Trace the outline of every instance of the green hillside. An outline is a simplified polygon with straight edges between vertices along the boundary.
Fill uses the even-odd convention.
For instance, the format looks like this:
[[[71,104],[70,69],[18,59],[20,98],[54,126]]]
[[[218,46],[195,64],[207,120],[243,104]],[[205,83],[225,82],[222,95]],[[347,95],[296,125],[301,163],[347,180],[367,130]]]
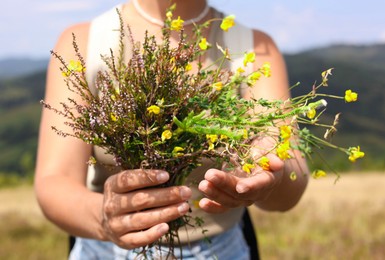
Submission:
[[[333,75],[330,80],[330,84],[325,90],[330,93],[337,93],[342,95],[346,89],[351,89],[359,93],[359,102],[347,104],[340,102],[329,104],[327,109],[328,117],[331,121],[335,113],[342,112],[341,124],[335,140],[339,145],[360,145],[367,155],[365,159],[355,165],[351,165],[343,154],[338,154],[332,151],[321,151],[321,154],[329,164],[339,170],[358,169],[385,169],[385,163],[383,159],[385,155],[385,125],[383,121],[385,117],[385,45],[361,46],[351,46],[337,45],[329,47],[311,50],[297,54],[285,55],[291,84],[301,82],[300,86],[293,90],[293,96],[310,91],[313,84],[316,80],[320,81],[320,73],[329,68],[334,68]],[[24,176],[33,173],[36,148],[38,128],[41,109],[39,102],[43,97],[45,80],[45,71],[14,78],[0,78],[0,173],[13,174]],[[325,163],[321,160],[314,161],[315,166]]]
[[[32,173],[33,171],[36,154],[36,150],[37,138],[41,109],[39,102],[43,97],[45,80],[45,72],[39,72],[19,78],[0,80],[0,116],[1,120],[0,127],[0,173],[13,173],[24,176]]]

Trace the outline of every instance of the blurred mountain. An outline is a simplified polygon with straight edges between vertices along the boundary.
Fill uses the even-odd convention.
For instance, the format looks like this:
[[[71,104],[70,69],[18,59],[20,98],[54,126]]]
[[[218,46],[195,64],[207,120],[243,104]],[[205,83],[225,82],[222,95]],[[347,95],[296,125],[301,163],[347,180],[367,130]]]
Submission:
[[[9,58],[7,59],[0,60],[0,78],[10,78],[34,73],[40,71],[47,69],[48,59],[41,59],[19,58]]]
[[[291,86],[300,81],[300,85],[292,90],[292,96],[297,96],[311,91],[314,83],[321,81],[321,72],[330,68],[334,68],[333,73],[329,81],[329,86],[324,89],[327,93],[343,95],[347,88],[359,93],[359,102],[354,103],[332,102],[328,105],[325,118],[329,123],[333,121],[334,114],[341,112],[341,118],[339,128],[335,140],[339,145],[359,145],[366,153],[366,158],[353,166],[346,160],[347,156],[330,150],[319,152],[326,160],[314,161],[316,167],[328,163],[338,170],[361,169],[385,169],[385,163],[383,159],[385,155],[385,126],[383,122],[385,118],[385,45],[352,46],[348,45],[334,45],[328,47],[309,50],[294,54],[285,54]],[[41,109],[39,101],[43,98],[47,60],[35,61],[19,59],[0,61],[0,167],[0,173],[10,173],[24,175],[33,171],[36,149],[38,128]]]

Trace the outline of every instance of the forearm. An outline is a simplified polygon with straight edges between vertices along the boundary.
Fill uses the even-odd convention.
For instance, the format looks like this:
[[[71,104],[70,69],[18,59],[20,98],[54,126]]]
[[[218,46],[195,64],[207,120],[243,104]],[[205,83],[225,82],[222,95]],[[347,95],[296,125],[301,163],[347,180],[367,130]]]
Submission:
[[[298,150],[293,152],[294,155],[292,159],[289,159],[284,162],[283,174],[281,182],[277,184],[270,194],[265,200],[256,202],[255,205],[264,210],[273,211],[286,211],[294,207],[298,203],[304,192],[306,188],[308,181],[308,168],[305,160],[300,154]],[[291,178],[291,173],[295,173],[295,178]]]
[[[97,239],[105,239],[102,229],[101,222],[102,215],[101,217],[103,198],[102,194],[97,193],[90,191],[82,184],[64,175],[48,175],[36,179],[35,184],[36,193],[38,201],[45,215],[48,219],[67,232],[73,235]]]

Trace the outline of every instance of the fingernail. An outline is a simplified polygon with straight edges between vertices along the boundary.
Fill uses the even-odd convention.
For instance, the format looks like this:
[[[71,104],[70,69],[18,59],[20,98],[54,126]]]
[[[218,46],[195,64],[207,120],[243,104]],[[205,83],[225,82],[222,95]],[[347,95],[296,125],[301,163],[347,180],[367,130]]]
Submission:
[[[181,187],[180,188],[180,195],[183,200],[187,200],[191,197],[192,193],[191,189],[187,187],[183,186]]]
[[[178,210],[181,215],[185,214],[188,210],[189,209],[189,205],[186,203],[182,203],[182,204],[178,206]]]
[[[169,228],[168,224],[164,223],[163,223],[159,225],[157,229],[160,234],[166,234],[164,233],[168,232]]]
[[[236,191],[239,193],[245,193],[249,191],[249,187],[243,184],[238,184],[236,187]]]
[[[167,172],[161,171],[158,173],[157,173],[156,177],[158,182],[162,183],[167,181],[169,178],[169,176]]]

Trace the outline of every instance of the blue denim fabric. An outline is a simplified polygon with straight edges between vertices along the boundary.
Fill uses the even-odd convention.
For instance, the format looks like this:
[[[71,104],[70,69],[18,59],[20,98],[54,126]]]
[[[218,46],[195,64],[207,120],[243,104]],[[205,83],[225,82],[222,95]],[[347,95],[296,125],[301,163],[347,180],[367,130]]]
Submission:
[[[212,237],[210,244],[206,242],[202,241],[195,242],[182,248],[183,259],[190,260],[204,260],[208,259],[231,260],[246,260],[250,259],[249,249],[244,239],[240,225],[237,225],[229,230],[219,235]],[[133,250],[126,250],[121,248],[110,242],[101,241],[81,238],[76,238],[76,242],[68,260],[118,260],[143,259]],[[166,259],[167,252],[167,248],[162,247],[161,250],[152,247],[153,252],[153,256],[147,259]],[[179,248],[175,248],[175,255],[177,259],[181,258],[180,254],[181,252]],[[163,250],[163,257],[155,257]]]

